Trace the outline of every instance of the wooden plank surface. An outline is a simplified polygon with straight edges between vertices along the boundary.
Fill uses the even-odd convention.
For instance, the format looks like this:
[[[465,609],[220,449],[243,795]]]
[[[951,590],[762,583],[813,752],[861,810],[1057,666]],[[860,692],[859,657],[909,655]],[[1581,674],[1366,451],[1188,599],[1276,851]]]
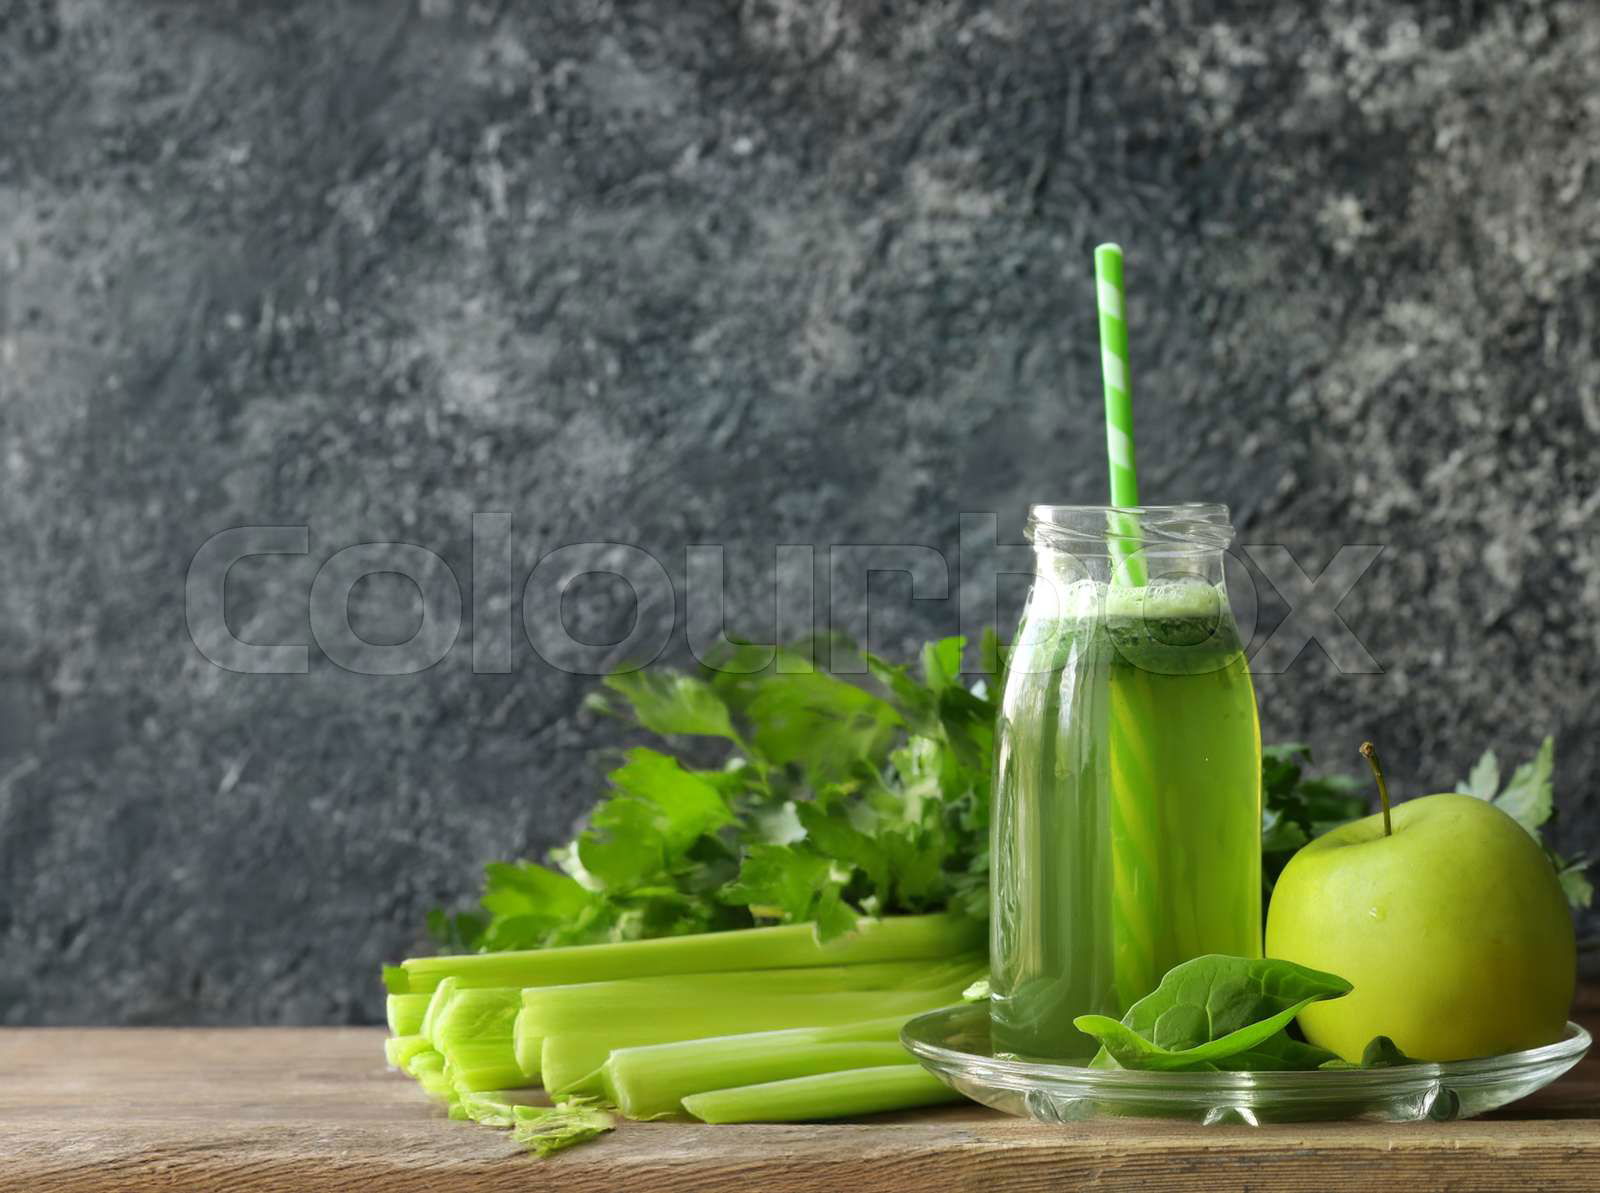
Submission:
[[[444,1118],[409,1081],[384,1069],[379,1029],[0,1030],[0,1189],[40,1193],[71,1189],[136,1193],[153,1189],[338,1191],[449,1190],[673,1191],[850,1189],[871,1193],[1087,1189],[1159,1191],[1199,1189],[1404,1190],[1600,1190],[1600,1059],[1591,1057],[1555,1086],[1490,1118],[1450,1124],[1315,1124],[1251,1129],[1128,1121],[1047,1127],[964,1105],[856,1123],[711,1127],[677,1123],[624,1124],[610,1137],[542,1161],[522,1152],[502,1133]]]

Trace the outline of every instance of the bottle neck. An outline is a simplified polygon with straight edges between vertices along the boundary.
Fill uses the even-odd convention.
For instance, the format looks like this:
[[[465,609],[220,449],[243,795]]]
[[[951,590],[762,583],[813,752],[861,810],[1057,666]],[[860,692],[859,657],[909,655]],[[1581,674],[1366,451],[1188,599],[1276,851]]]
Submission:
[[[1117,557],[1104,550],[1071,549],[1035,541],[1035,574],[1057,584],[1087,582],[1105,586],[1132,587],[1183,585],[1198,583],[1214,586],[1223,585],[1225,551],[1215,546],[1187,546],[1165,543],[1147,545]]]

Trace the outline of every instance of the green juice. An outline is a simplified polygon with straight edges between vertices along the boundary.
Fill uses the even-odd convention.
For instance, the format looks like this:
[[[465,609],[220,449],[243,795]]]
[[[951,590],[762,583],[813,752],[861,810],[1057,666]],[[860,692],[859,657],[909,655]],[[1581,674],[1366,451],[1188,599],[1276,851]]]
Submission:
[[[1119,1017],[1178,963],[1205,953],[1261,955],[1260,742],[1255,697],[1239,637],[1222,589],[1197,580],[1129,590],[1083,581],[1071,586],[1065,610],[1047,617],[1025,616],[1008,669],[999,724],[992,838],[991,1015],[994,1047],[999,1054],[1083,1060],[1096,1050],[1093,1041],[1072,1028],[1073,1017],[1092,1012]]]

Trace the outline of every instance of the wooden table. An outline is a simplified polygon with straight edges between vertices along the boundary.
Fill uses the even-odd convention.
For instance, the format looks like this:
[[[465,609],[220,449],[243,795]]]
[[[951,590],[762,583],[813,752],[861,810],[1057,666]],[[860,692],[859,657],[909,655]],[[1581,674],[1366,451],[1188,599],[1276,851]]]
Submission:
[[[411,1082],[384,1069],[380,1029],[267,1029],[0,1030],[0,1190],[39,1193],[69,1189],[135,1193],[152,1189],[333,1191],[450,1190],[671,1191],[844,1189],[859,1193],[966,1189],[995,1193],[1011,1190],[1379,1190],[1600,1190],[1600,1058],[1591,1057],[1557,1084],[1496,1116],[1454,1124],[1323,1124],[1253,1129],[1123,1121],[1050,1128],[966,1105],[845,1124],[713,1127],[674,1123],[623,1123],[613,1135],[542,1161],[524,1153],[502,1132],[444,1119]]]

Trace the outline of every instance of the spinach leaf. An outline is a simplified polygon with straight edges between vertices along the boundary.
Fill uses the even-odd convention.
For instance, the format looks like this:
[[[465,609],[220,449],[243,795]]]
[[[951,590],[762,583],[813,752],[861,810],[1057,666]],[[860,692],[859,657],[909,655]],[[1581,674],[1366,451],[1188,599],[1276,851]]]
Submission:
[[[1338,1059],[1335,1053],[1290,1036],[1286,1028],[1255,1048],[1213,1061],[1215,1068],[1234,1071],[1299,1071],[1316,1069]]]
[[[1210,1066],[1241,1053],[1259,1050],[1284,1030],[1297,1014],[1312,1002],[1344,995],[1353,987],[1344,979],[1281,960],[1208,955],[1182,963],[1169,971],[1155,991],[1136,1002],[1119,1022],[1102,1015],[1085,1015],[1073,1020],[1078,1029],[1096,1037],[1110,1057],[1125,1068],[1169,1070]]]
[[[1358,1065],[1336,1057],[1323,1062],[1316,1067],[1325,1070],[1360,1070],[1393,1067],[1417,1063],[1414,1059],[1403,1053],[1390,1037],[1380,1035],[1373,1038],[1364,1049],[1362,1060]]]
[[[1413,1059],[1403,1053],[1390,1037],[1380,1035],[1374,1038],[1364,1049],[1362,1063],[1364,1069],[1387,1067],[1416,1063]]]

